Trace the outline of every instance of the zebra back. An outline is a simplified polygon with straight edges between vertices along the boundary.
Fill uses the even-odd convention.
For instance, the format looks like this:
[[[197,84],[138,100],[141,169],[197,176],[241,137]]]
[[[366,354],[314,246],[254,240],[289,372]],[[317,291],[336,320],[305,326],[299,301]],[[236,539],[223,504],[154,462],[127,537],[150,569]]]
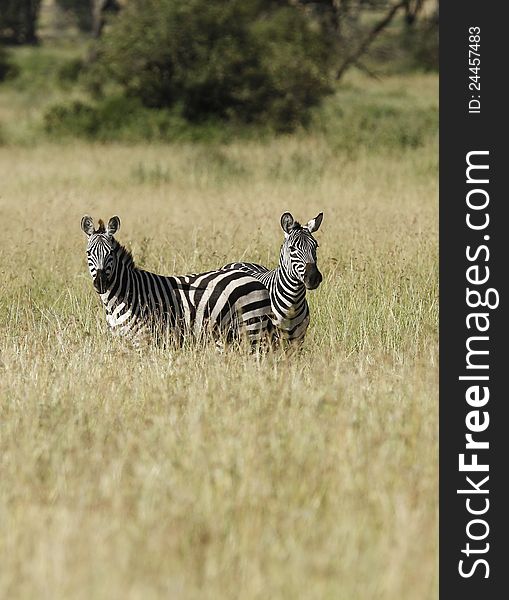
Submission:
[[[176,294],[183,309],[185,330],[197,337],[209,331],[216,337],[222,337],[228,342],[241,339],[244,335],[253,343],[259,342],[266,336],[271,337],[274,329],[270,317],[270,300],[267,289],[261,282],[244,271],[232,269],[226,272],[219,270],[188,276],[174,277]]]
[[[222,266],[223,270],[240,270],[259,280],[266,288],[269,293],[271,303],[272,319],[281,339],[291,342],[303,341],[310,320],[308,303],[305,297],[305,288],[301,285],[296,288],[294,283],[290,283],[285,280],[284,274],[279,267],[271,270],[264,266],[256,263],[236,262]]]

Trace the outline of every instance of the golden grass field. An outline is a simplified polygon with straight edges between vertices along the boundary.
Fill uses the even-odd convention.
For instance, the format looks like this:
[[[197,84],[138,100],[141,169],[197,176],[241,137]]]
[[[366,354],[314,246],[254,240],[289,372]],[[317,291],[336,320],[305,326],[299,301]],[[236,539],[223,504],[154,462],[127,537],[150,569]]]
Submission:
[[[0,516],[0,598],[103,599],[197,598],[382,600],[435,598],[437,583],[437,140],[406,150],[379,152],[362,149],[352,155],[335,151],[319,137],[311,135],[219,144],[130,145],[75,142],[0,146]],[[234,350],[219,354],[213,345],[174,352],[151,346],[138,353],[111,339],[87,269],[80,220],[84,212],[105,219],[118,213],[123,224],[116,238],[130,247],[139,266],[161,273],[180,274],[215,268],[231,260],[248,259],[275,266],[283,235],[278,220],[285,209],[304,222],[323,210],[324,222],[317,235],[323,284],[308,295],[312,322],[301,354],[287,357],[276,354],[260,358]],[[434,98],[437,80],[423,76],[416,82]]]

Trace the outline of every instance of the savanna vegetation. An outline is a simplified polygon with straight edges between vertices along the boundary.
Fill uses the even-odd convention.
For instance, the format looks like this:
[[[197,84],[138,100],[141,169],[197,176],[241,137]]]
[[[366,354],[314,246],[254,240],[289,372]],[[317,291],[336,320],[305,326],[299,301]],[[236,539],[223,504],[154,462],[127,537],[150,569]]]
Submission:
[[[345,54],[330,66],[326,92],[281,126],[276,112],[255,112],[246,120],[235,102],[224,112],[187,113],[184,97],[155,108],[110,75],[98,76],[114,66],[114,58],[103,63],[108,36],[126,25],[121,8],[106,14],[103,28],[93,25],[93,13],[75,16],[67,2],[43,2],[36,32],[39,44],[12,43],[0,53],[0,212],[3,222],[0,251],[0,598],[239,598],[430,599],[437,595],[437,76],[418,56],[424,47],[411,39],[408,27],[417,27],[417,38],[432,45],[424,7],[412,25],[403,6],[360,59],[335,81]],[[257,357],[240,350],[217,353],[214,345],[186,346],[177,353],[156,346],[134,351],[110,336],[87,270],[80,221],[84,212],[105,219],[118,213],[123,223],[117,239],[129,245],[139,265],[164,274],[198,272],[241,258],[275,266],[282,237],[278,217],[287,209],[304,222],[323,210],[324,222],[317,235],[323,284],[309,295],[311,323],[302,353],[290,356],[278,353]],[[388,12],[382,2],[357,24],[367,36]],[[273,72],[285,86],[297,72],[290,69]],[[199,79],[196,73],[181,83],[187,95]],[[279,2],[271,27],[290,8]],[[344,37],[353,35],[354,20],[344,20]],[[230,52],[246,52],[233,43]],[[272,63],[260,54],[260,66]]]

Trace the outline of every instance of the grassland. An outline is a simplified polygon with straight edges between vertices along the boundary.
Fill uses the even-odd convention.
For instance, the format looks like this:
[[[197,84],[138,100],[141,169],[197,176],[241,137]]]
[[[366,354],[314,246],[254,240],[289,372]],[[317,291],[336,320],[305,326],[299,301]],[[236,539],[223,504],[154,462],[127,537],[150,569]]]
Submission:
[[[382,106],[379,120],[397,118],[407,109],[435,109],[436,81],[433,75],[394,76],[384,81],[352,79],[317,117],[329,125],[292,136],[217,144],[105,144],[41,139],[32,144],[39,109],[31,104],[29,124],[4,98],[0,107],[10,143],[0,147],[2,233],[0,243],[0,598],[264,598],[422,600],[436,597],[437,506],[437,150],[433,130],[421,140],[375,145],[357,114],[356,102]],[[123,221],[118,238],[130,246],[139,265],[166,274],[205,270],[242,257],[275,265],[282,236],[278,218],[285,209],[304,221],[324,211],[318,262],[325,278],[320,289],[309,294],[312,321],[302,354],[288,358],[276,354],[258,360],[248,354],[190,347],[172,354],[155,347],[134,353],[109,337],[102,310],[87,273],[80,219],[85,212],[104,219],[118,213]],[[358,147],[340,145],[349,119],[365,137]],[[11,118],[21,121],[18,138]],[[348,121],[332,118],[341,109]]]

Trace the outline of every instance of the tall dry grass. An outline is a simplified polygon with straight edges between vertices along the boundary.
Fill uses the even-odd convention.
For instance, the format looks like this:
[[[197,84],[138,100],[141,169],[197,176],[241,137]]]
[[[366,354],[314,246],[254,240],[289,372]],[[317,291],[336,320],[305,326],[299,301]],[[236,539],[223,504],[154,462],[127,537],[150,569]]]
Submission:
[[[0,598],[243,598],[426,599],[435,597],[437,536],[437,194],[435,144],[400,151],[337,153],[320,137],[305,136],[227,145],[45,145],[0,147],[1,180],[0,301]],[[88,275],[79,218],[85,213],[105,219],[117,213],[123,221],[117,238],[129,245],[141,266],[165,274],[203,271],[233,260],[248,259],[275,266],[282,237],[278,219],[285,209],[304,221],[324,211],[318,262],[325,278],[319,290],[309,294],[312,319],[302,354],[288,358],[273,354],[261,359],[240,352],[217,353],[213,346],[169,353],[156,347],[135,353],[109,337],[102,310]]]

